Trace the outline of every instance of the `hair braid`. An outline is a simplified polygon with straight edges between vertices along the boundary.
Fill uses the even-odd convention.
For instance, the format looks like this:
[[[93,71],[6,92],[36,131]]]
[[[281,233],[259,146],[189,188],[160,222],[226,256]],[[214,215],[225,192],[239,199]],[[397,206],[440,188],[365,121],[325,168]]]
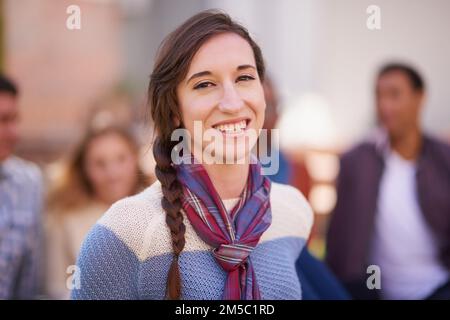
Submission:
[[[155,172],[157,179],[161,182],[163,197],[161,201],[162,206],[166,213],[166,222],[170,229],[174,256],[169,270],[166,291],[166,297],[171,300],[180,299],[181,293],[181,280],[178,261],[179,256],[185,245],[185,226],[183,222],[183,216],[181,212],[181,198],[182,189],[181,185],[177,179],[176,172],[170,157],[172,148],[172,143],[164,143],[160,138],[156,138],[153,149],[153,152],[156,163]]]

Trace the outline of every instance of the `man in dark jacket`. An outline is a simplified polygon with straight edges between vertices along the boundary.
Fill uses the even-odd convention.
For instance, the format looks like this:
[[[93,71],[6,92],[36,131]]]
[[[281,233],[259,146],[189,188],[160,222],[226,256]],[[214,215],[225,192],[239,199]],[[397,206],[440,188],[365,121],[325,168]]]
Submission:
[[[327,263],[355,298],[368,299],[376,298],[391,299],[450,299],[450,146],[427,135],[421,129],[420,118],[425,92],[425,85],[420,75],[411,67],[401,64],[389,64],[379,71],[376,86],[376,104],[380,130],[370,139],[353,148],[342,156],[337,188],[337,203],[330,222],[327,240]],[[379,286],[368,285],[373,276],[380,278]],[[373,264],[377,267],[367,269]]]

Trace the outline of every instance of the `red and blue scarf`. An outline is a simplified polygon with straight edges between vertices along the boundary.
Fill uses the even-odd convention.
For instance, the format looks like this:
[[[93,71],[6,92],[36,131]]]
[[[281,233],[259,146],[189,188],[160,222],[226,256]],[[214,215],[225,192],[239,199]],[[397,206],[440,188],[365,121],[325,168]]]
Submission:
[[[253,266],[250,258],[250,254],[257,244],[262,234],[270,226],[272,219],[270,204],[270,180],[261,174],[261,166],[259,162],[251,163],[246,186],[236,206],[228,212],[213,185],[204,167],[191,156],[190,164],[183,163],[177,166],[177,177],[183,187],[182,208],[199,237],[208,244],[214,248],[212,253],[218,264],[228,273],[223,294],[223,300],[257,300],[261,299],[259,288]]]

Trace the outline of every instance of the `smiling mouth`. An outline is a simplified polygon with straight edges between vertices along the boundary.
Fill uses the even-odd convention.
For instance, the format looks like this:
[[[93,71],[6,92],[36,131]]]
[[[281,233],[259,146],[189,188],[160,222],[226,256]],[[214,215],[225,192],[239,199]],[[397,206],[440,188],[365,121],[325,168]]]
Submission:
[[[215,129],[225,134],[236,134],[243,133],[247,128],[250,121],[249,119],[244,119],[239,121],[222,124],[211,126]]]

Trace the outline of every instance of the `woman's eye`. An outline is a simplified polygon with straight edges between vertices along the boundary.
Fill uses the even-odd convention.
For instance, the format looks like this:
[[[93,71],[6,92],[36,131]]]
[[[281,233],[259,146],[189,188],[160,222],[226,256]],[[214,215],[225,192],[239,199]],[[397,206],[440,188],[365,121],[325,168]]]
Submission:
[[[241,75],[243,76],[239,76],[237,80],[238,81],[248,81],[256,79],[252,76],[248,75]]]
[[[207,81],[208,82],[202,82],[194,86],[194,90],[205,88],[215,85],[211,82]]]

